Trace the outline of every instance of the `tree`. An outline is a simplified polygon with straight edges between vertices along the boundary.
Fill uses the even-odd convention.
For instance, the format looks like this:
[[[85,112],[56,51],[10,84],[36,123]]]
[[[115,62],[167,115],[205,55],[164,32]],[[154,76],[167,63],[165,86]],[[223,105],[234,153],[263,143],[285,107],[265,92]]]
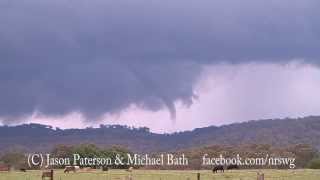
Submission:
[[[0,161],[7,165],[8,165],[14,168],[27,168],[27,159],[25,155],[25,154],[20,151],[12,151],[5,153],[1,156]]]

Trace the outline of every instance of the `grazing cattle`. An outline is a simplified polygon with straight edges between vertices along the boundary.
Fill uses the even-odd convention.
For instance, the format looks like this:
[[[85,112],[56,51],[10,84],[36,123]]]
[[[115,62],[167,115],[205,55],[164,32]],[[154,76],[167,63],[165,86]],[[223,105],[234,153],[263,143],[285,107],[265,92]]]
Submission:
[[[48,171],[42,172],[42,180],[44,180],[46,178],[50,178],[50,180],[53,180],[53,170]]]
[[[217,166],[215,166],[212,171],[214,172],[212,173],[217,173],[219,171],[224,172],[224,167],[221,165]]]
[[[239,166],[235,164],[236,165],[229,165],[227,166],[227,170],[238,169],[239,169]]]
[[[20,168],[21,173],[22,172],[26,172],[27,170],[24,168]]]
[[[131,172],[133,171],[133,167],[129,167],[126,171]]]
[[[75,173],[76,172],[80,169],[79,166],[66,166],[64,170],[64,173],[69,173],[71,171]]]
[[[0,165],[0,171],[9,171],[10,170],[10,166],[6,165]]]

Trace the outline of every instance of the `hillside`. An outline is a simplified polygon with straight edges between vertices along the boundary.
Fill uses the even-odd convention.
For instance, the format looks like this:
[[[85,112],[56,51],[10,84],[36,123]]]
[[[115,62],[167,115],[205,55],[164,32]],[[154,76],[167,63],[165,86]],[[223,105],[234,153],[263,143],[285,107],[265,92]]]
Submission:
[[[252,144],[270,144],[275,146],[299,144],[309,144],[320,150],[320,116],[311,116],[306,118],[289,119],[262,120],[231,124],[217,127],[213,126],[178,133],[168,134],[158,134],[150,132],[148,128],[133,128],[117,125],[102,125],[98,128],[74,129],[55,129],[49,126],[37,124],[28,124],[10,127],[11,126],[0,126],[0,152],[14,148],[21,148],[30,151],[47,151],[57,144],[69,144],[92,143],[102,147],[106,147],[114,145],[120,145],[128,148],[133,151],[142,152],[170,151],[195,147],[219,144],[227,145]]]

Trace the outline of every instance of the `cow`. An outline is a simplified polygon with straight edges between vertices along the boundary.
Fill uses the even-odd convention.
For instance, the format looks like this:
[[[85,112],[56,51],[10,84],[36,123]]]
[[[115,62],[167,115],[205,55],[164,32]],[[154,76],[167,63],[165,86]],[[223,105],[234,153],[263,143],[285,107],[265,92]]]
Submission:
[[[102,169],[102,171],[108,171],[109,169],[109,167],[105,166],[103,166]]]
[[[0,163],[0,171],[9,171],[10,170],[10,166],[6,165],[1,165]]]
[[[213,173],[217,173],[219,171],[224,172],[224,166],[220,165],[216,166],[212,169],[212,171]]]
[[[44,179],[47,178],[47,177],[51,179],[49,180],[53,180],[53,170],[49,170],[51,171],[46,171],[42,172],[42,180],[46,180]]]
[[[76,172],[80,169],[79,166],[66,166],[64,170],[64,173],[69,173],[71,171],[75,173]]]
[[[239,166],[235,164],[233,165],[229,165],[227,166],[227,170],[238,169],[239,169]]]
[[[133,171],[133,167],[129,167],[126,171],[131,172]]]

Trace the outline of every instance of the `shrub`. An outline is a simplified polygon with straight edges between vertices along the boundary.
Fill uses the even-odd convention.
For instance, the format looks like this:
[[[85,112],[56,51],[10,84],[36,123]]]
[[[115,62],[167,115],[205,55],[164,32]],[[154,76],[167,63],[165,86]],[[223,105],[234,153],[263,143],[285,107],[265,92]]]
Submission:
[[[313,169],[320,169],[320,158],[316,158],[318,159],[314,159],[309,162],[308,167],[308,168]]]

